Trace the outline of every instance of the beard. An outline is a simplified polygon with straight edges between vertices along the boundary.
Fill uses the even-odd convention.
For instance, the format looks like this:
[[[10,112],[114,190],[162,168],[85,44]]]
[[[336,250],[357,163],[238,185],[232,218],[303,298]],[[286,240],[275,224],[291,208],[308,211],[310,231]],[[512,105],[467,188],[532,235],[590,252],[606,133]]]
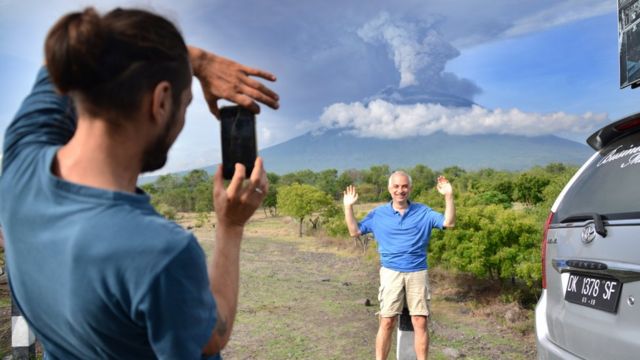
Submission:
[[[173,143],[170,139],[170,135],[172,131],[178,124],[178,111],[173,111],[172,110],[171,119],[166,124],[163,130],[155,140],[144,151],[141,172],[150,172],[162,168],[165,164],[168,158],[168,152]],[[177,107],[173,109],[177,110]]]

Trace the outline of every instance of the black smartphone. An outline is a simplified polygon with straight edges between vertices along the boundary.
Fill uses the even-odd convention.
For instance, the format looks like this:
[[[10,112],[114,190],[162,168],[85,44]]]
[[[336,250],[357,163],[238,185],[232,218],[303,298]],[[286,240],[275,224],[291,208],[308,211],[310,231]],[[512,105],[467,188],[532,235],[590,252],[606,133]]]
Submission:
[[[222,157],[223,171],[223,179],[232,179],[235,169],[235,164],[240,163],[244,165],[246,169],[245,176],[247,179],[251,175],[257,155],[255,120],[255,114],[243,107],[239,106],[228,106],[220,109]]]

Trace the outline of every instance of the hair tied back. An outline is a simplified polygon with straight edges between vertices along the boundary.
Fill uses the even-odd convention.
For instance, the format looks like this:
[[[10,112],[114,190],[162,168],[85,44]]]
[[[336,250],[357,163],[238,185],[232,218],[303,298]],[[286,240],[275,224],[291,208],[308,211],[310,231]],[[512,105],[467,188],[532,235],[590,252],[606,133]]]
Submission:
[[[75,90],[86,90],[100,80],[100,62],[105,43],[105,33],[101,16],[92,7],[88,7],[82,12],[74,12],[63,17],[55,24],[48,34],[45,45],[45,55],[48,69],[54,83],[60,92],[65,93]]]

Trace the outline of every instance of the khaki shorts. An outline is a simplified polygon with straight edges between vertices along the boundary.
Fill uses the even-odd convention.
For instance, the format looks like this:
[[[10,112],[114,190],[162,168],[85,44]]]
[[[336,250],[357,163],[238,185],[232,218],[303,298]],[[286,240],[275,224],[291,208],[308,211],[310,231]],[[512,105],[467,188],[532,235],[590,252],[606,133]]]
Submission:
[[[380,286],[378,298],[380,305],[380,311],[379,313],[381,317],[393,317],[402,313],[402,310],[405,303],[405,296],[410,315],[415,316],[429,316],[431,294],[430,294],[428,274],[427,270],[412,272],[399,272],[382,267],[380,269]]]

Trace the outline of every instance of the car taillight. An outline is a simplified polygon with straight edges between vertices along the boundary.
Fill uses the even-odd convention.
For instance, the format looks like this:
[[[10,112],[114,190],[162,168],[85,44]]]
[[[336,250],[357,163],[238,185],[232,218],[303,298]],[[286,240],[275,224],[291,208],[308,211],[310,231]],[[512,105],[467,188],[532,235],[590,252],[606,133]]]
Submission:
[[[542,288],[546,290],[546,256],[547,240],[547,236],[548,230],[552,221],[554,214],[553,212],[550,212],[544,226],[541,249],[542,269]]]
[[[623,131],[640,126],[640,119],[637,118],[630,121],[628,121],[619,125],[615,126],[615,130],[619,131]]]

